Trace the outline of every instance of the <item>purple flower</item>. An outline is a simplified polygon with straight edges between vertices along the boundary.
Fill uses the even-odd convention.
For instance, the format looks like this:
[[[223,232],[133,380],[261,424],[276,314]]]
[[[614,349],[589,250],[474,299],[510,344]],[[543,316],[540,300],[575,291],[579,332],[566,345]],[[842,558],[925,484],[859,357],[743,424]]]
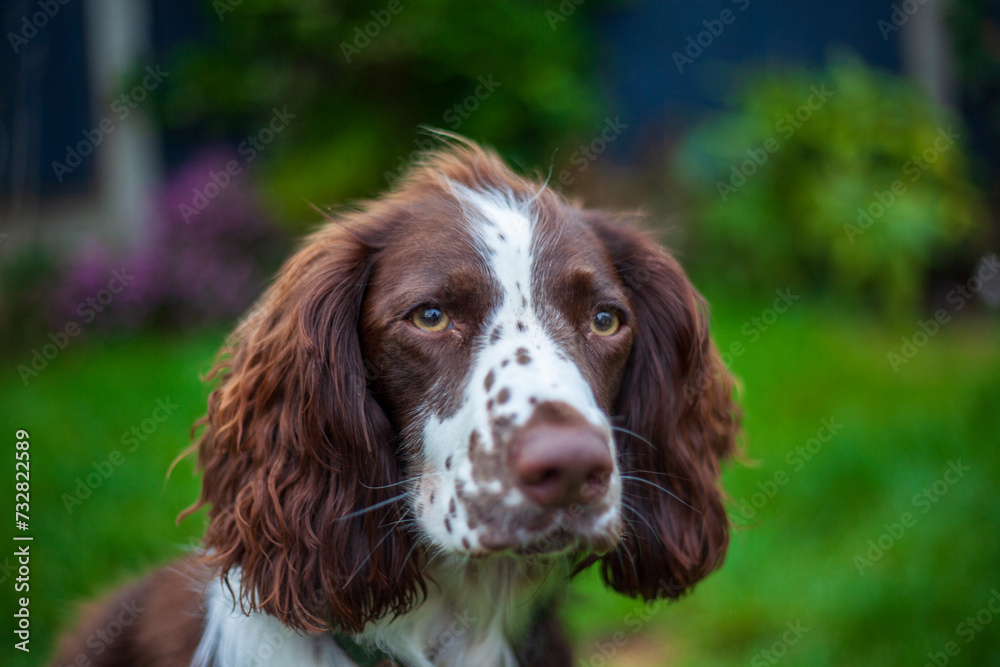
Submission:
[[[156,199],[147,240],[117,257],[96,243],[82,246],[69,263],[69,267],[50,298],[52,326],[62,326],[73,319],[89,330],[128,330],[154,325],[184,328],[233,321],[254,301],[272,272],[285,238],[263,212],[253,189],[252,177],[244,167],[234,175],[226,167],[240,164],[231,149],[213,148],[199,153],[166,182]],[[115,271],[122,272],[128,280],[111,282]]]

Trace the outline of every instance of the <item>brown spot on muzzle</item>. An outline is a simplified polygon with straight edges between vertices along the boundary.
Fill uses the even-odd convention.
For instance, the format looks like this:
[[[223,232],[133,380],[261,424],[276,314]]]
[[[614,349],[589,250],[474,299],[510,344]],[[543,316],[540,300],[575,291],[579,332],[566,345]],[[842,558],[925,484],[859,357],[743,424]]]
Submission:
[[[480,543],[486,550],[519,549],[533,543],[544,531],[554,531],[551,542],[557,550],[583,535],[591,545],[593,522],[610,508],[608,490],[613,466],[612,449],[605,432],[590,422],[576,409],[564,402],[547,401],[536,404],[526,425],[515,427],[506,415],[491,417],[489,434],[476,431],[470,438],[469,456],[474,484],[457,487],[457,498],[465,510],[465,519],[470,529],[481,530]],[[503,502],[516,487],[525,497],[525,501],[512,506]]]

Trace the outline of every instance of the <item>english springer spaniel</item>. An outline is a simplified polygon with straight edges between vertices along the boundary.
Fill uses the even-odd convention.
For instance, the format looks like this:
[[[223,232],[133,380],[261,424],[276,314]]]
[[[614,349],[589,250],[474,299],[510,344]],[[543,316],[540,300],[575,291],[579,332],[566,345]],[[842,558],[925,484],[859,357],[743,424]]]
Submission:
[[[720,462],[733,452],[740,422],[731,379],[710,340],[705,303],[674,258],[625,220],[574,205],[539,182],[517,176],[493,153],[456,137],[446,149],[427,155],[392,192],[356,211],[338,215],[307,239],[229,339],[212,374],[218,380],[194,447],[203,479],[201,498],[189,511],[210,506],[204,552],[159,571],[90,610],[77,630],[63,641],[56,665],[118,665],[223,667],[397,664],[412,667],[569,666],[572,658],[557,617],[569,576],[594,564],[610,588],[645,599],[677,597],[721,564],[728,542],[728,523],[718,482]],[[113,625],[119,632],[108,644],[87,641]],[[119,621],[125,607],[138,610],[128,624]]]

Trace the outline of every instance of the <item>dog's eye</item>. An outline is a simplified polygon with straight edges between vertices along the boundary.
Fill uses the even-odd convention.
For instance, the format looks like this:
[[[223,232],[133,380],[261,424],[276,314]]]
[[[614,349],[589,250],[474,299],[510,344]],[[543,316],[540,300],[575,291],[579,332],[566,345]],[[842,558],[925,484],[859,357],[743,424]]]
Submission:
[[[448,315],[439,308],[428,306],[422,306],[414,311],[410,318],[411,322],[418,328],[424,331],[431,332],[441,332],[451,327],[451,321]]]
[[[591,331],[596,335],[604,337],[613,335],[619,330],[620,324],[618,316],[611,311],[603,310],[596,313],[593,317],[590,324]]]

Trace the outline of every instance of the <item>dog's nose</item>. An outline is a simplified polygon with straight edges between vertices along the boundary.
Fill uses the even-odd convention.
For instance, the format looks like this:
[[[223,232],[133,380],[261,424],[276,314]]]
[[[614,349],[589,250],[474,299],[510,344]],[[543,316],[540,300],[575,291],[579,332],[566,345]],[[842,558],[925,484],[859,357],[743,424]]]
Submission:
[[[574,504],[586,505],[598,501],[607,490],[613,466],[609,445],[604,437],[594,429],[585,427],[545,425],[527,428],[511,445],[511,464],[514,480],[520,490],[533,501],[544,507],[567,507]]]

